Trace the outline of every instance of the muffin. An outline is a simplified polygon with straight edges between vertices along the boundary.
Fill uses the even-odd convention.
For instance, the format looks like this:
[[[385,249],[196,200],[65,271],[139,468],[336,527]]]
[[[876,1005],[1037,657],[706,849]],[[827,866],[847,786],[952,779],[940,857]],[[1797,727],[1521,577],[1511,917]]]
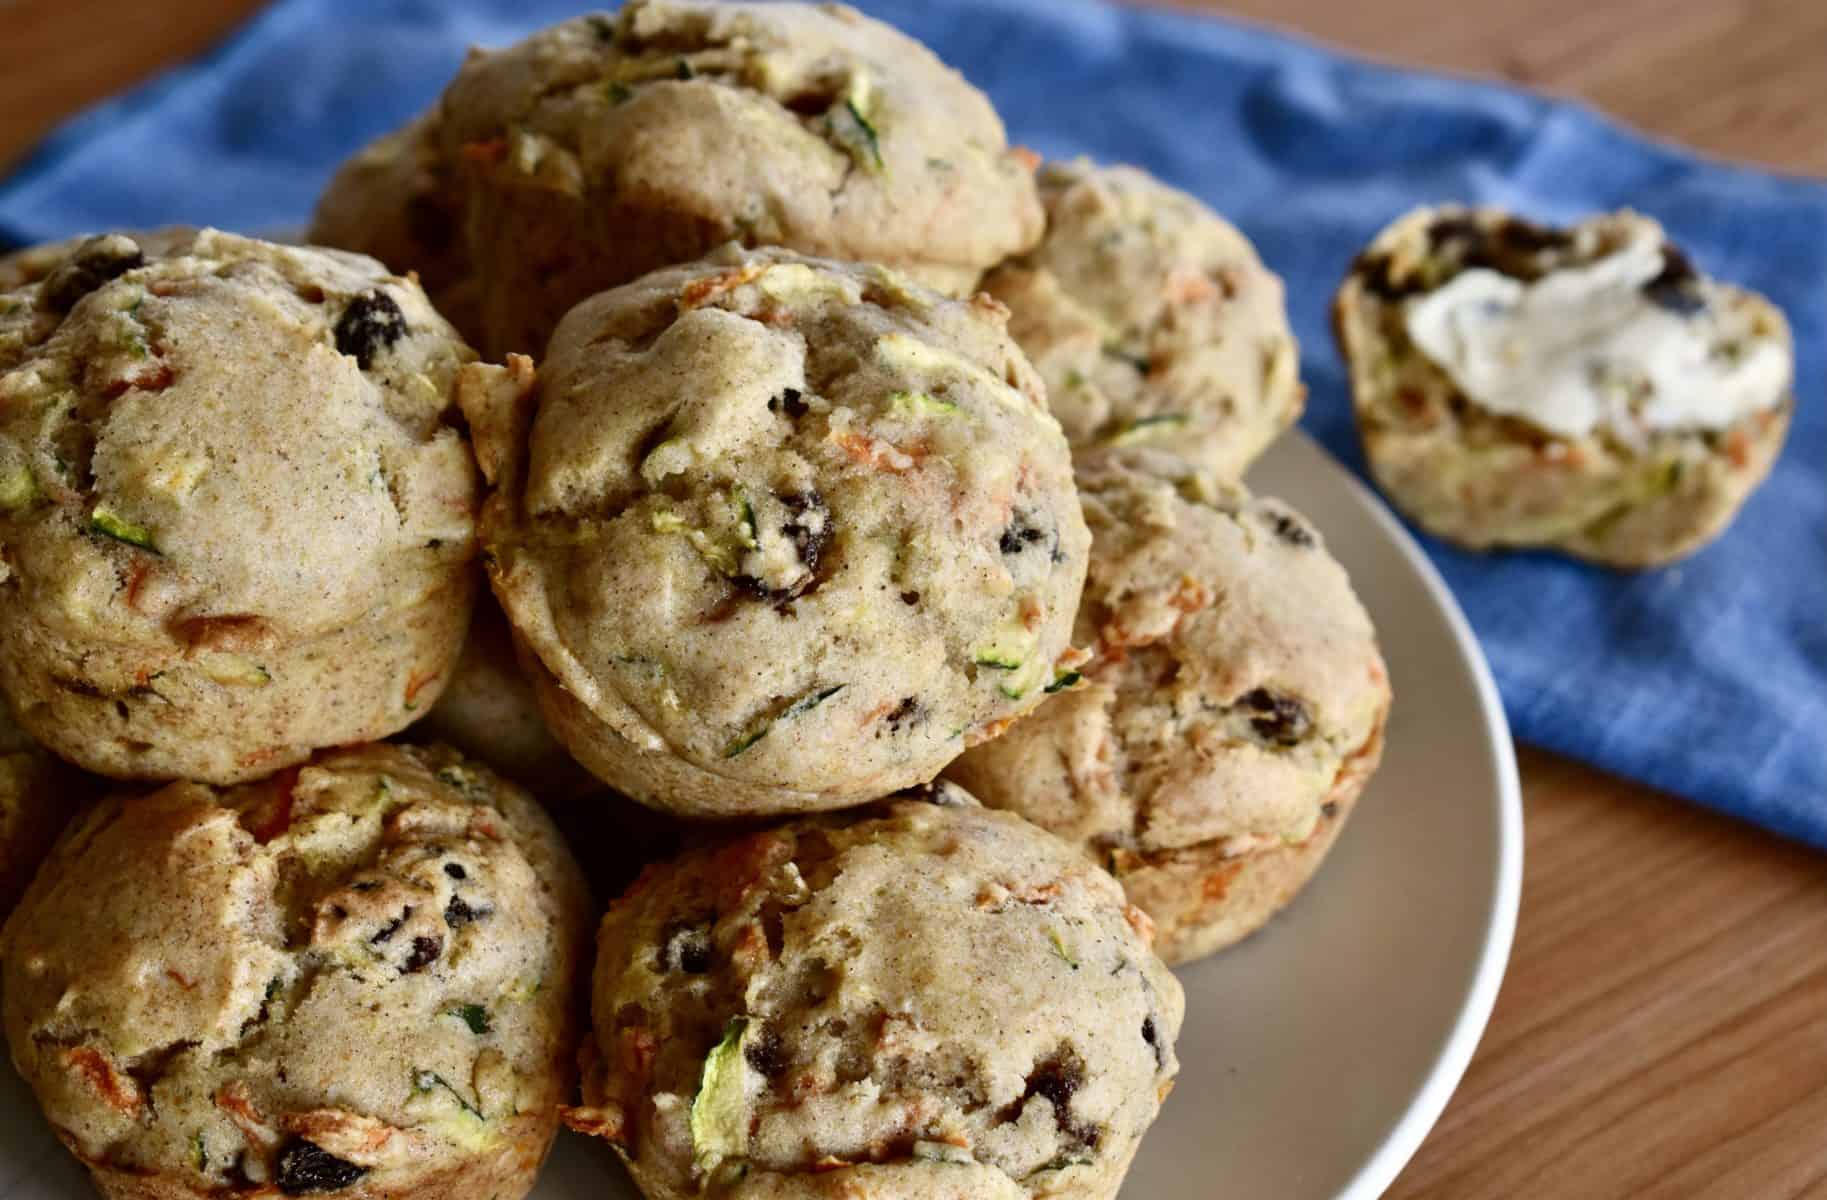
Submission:
[[[4,701],[0,699],[0,920],[10,913],[65,824],[89,793],[88,782],[41,749],[13,723]]]
[[[486,597],[478,603],[466,644],[443,695],[411,733],[412,740],[445,743],[535,791],[546,803],[601,791],[601,784],[572,758],[547,726],[532,687],[518,663],[509,626],[498,605]]]
[[[664,266],[694,260],[731,239],[850,260],[887,263],[955,295],[970,291],[990,265],[1033,246],[1043,230],[1028,154],[1008,148],[1004,128],[987,99],[921,44],[845,6],[802,3],[715,3],[710,0],[632,0],[613,16],[594,14],[558,24],[498,53],[474,53],[442,96],[442,152],[460,174],[468,252],[477,272],[489,351],[538,353],[565,311],[586,297]]]
[[[708,260],[658,273],[577,306],[559,329],[536,383],[529,363],[467,369],[459,391],[492,492],[483,510],[484,557],[552,730],[602,780],[639,801],[686,816],[728,817],[844,807],[931,779],[958,753],[1033,707],[1075,653],[1068,645],[1089,545],[1063,440],[1029,364],[1006,334],[1000,305],[948,300],[884,269],[729,247]]]
[[[1155,921],[1160,955],[1173,965],[1215,952],[1254,932],[1293,897],[1317,869],[1378,762],[1391,691],[1370,620],[1313,527],[1280,501],[1255,499],[1162,451],[1115,451],[1082,461],[1078,481],[1093,536],[1090,571],[1075,636],[1096,648],[1091,662],[1040,710],[997,740],[968,751],[947,774],[993,807],[1014,811],[1081,847],[1120,879],[1130,899]]]
[[[1654,567],[1688,556],[1720,534],[1770,471],[1784,440],[1794,406],[1792,337],[1782,313],[1762,297],[1701,275],[1654,221],[1628,211],[1598,216],[1564,229],[1539,226],[1498,210],[1446,207],[1412,212],[1381,233],[1355,262],[1334,303],[1335,330],[1350,369],[1357,418],[1371,472],[1396,505],[1428,531],[1471,549],[1544,546],[1616,568]]]
[[[1296,420],[1304,404],[1296,342],[1290,330],[1281,280],[1266,268],[1245,236],[1199,201],[1130,166],[1099,167],[1081,160],[1044,166],[1038,183],[1049,220],[1045,239],[1034,251],[993,271],[983,286],[1011,309],[1011,331],[1046,381],[1051,407],[1077,453],[1107,446],[1167,446],[1226,479],[1238,479],[1270,442]]]
[[[468,338],[479,338],[479,300],[462,240],[463,210],[454,170],[442,154],[436,106],[404,127],[372,141],[338,168],[317,204],[306,240],[312,243],[368,255],[398,273],[414,272],[439,311]]]
[[[474,591],[475,464],[453,419],[456,372],[474,356],[411,283],[356,255],[284,247],[207,230],[174,241],[110,235],[83,241],[36,281],[0,296],[0,682],[23,728],[62,757],[99,774],[122,779],[245,781],[302,760],[315,749],[389,735],[432,706],[460,650]]]
[[[459,1200],[524,1197],[555,1133],[576,1039],[575,978],[588,928],[588,899],[564,845],[531,797],[451,753],[373,746],[329,754],[267,781],[223,791],[185,782],[139,798],[106,800],[71,827],[5,928],[3,1019],[14,1059],[60,1138],[87,1167],[103,1196],[133,1200],[276,1193]]]
[[[699,1196],[875,1200],[1050,1197],[1074,1200],[1113,1197],[1178,1068],[1172,1048],[1184,1013],[1181,987],[1148,947],[1145,918],[1125,905],[1120,887],[1071,847],[1011,815],[983,810],[956,788],[938,783],[920,799],[903,798],[839,815],[807,818],[655,867],[611,907],[601,926],[593,999],[595,1030],[585,1052],[584,1107],[566,1115],[572,1127],[610,1140],[649,1200]]]

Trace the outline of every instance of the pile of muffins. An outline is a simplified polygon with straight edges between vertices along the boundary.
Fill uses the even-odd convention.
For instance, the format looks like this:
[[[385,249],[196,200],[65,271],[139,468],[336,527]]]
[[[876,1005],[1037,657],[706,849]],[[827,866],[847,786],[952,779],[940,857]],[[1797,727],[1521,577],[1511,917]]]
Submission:
[[[290,1195],[504,1199],[526,1195],[561,1124],[612,1144],[647,1197],[1111,1198],[1174,1080],[1184,996],[1170,970],[1258,930],[1315,872],[1378,763],[1391,692],[1370,621],[1312,525],[1237,481],[1304,403],[1281,286],[1234,227],[1136,168],[1046,163],[1012,146],[988,101],[917,42],[838,5],[634,0],[469,59],[430,112],[345,163],[321,198],[307,247],[199,230],[101,234],[0,261],[0,686],[16,725],[0,729],[0,899],[17,902],[3,934],[5,1037],[57,1134],[112,1198]],[[1385,293],[1397,269],[1366,258]]]

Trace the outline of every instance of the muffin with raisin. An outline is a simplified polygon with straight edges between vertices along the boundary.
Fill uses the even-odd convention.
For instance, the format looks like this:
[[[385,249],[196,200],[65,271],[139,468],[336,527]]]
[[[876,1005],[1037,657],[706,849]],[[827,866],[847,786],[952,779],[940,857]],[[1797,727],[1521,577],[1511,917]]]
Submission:
[[[1031,368],[1004,328],[1005,312],[991,300],[951,301],[886,269],[729,247],[706,261],[664,271],[587,301],[568,314],[535,381],[530,363],[468,368],[459,390],[492,491],[481,519],[486,562],[554,733],[601,779],[639,801],[686,816],[725,817],[840,808],[931,779],[957,754],[1036,706],[1060,669],[1077,660],[1069,642],[1089,541],[1072,483],[1068,449]]]
[[[1380,234],[1354,265],[1334,304],[1335,329],[1350,369],[1356,414],[1371,472],[1394,502],[1426,530],[1469,548],[1548,547],[1616,568],[1652,567],[1685,558],[1718,536],[1769,472],[1783,444],[1793,409],[1794,352],[1786,319],[1767,299],[1702,275],[1654,221],[1631,212],[1597,216],[1563,229],[1538,225],[1498,210],[1448,207],[1411,212]]]
[[[556,1130],[575,1048],[574,984],[588,932],[589,898],[559,837],[531,797],[449,752],[373,746],[328,754],[263,782],[224,790],[184,782],[143,797],[107,799],[72,825],[7,925],[3,940],[5,1029],[14,1059],[60,1138],[87,1167],[102,1194],[122,1200],[171,1200],[245,1194],[488,1200],[525,1196]]]
[[[1010,814],[988,811],[943,782],[922,793],[836,815],[806,818],[655,866],[611,907],[601,926],[593,999],[595,1029],[585,1054],[584,1106],[566,1115],[571,1126],[611,1141],[651,1200],[696,1196],[886,1200],[970,1198],[1109,1200],[1178,1071],[1173,1049],[1183,1015],[1182,988],[1148,947],[1146,918],[1127,906],[1115,881],[1068,845]]]
[[[1162,451],[1111,451],[1081,461],[1079,483],[1094,541],[1077,637],[1095,650],[1081,677],[1061,681],[1060,694],[998,740],[969,751],[947,773],[993,807],[1010,809],[1080,846],[1121,880],[1130,899],[1154,919],[1162,958],[1177,964],[1217,951],[1258,929],[1299,891],[1317,870],[1379,761],[1391,690],[1369,618],[1312,526],[1281,502],[1255,498]]]
[[[1049,218],[1046,238],[1032,252],[995,270],[984,287],[1011,308],[1011,331],[1047,382],[1050,404],[1077,452],[1129,444],[1167,447],[1233,480],[1302,412],[1305,392],[1298,374],[1298,347],[1289,326],[1282,285],[1241,233],[1194,197],[1129,166],[1100,166],[1082,160],[1047,164],[1040,173],[1040,192]]]
[[[893,266],[951,293],[967,293],[990,266],[1036,242],[1043,228],[1028,156],[1008,146],[1004,129],[988,100],[918,42],[849,8],[835,4],[633,0],[613,16],[595,14],[563,22],[499,52],[472,54],[442,97],[439,137],[463,197],[467,251],[477,274],[489,352],[539,353],[562,315],[580,299],[663,266],[695,259],[729,240]]]
[[[476,467],[453,416],[456,372],[475,356],[412,283],[357,255],[280,246],[207,230],[173,240],[108,235],[81,242],[33,282],[0,296],[0,682],[26,731],[67,760],[111,778],[240,781],[304,760],[313,750],[391,734],[431,707],[460,650],[473,596]]]

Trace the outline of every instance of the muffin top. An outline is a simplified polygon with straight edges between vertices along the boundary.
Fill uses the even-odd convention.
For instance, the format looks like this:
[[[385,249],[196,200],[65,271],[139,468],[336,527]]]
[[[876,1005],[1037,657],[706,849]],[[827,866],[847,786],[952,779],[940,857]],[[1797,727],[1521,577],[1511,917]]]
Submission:
[[[885,270],[730,247],[709,261],[661,272],[577,306],[556,333],[534,397],[522,401],[501,369],[475,369],[462,391],[485,470],[497,486],[483,517],[495,588],[517,630],[564,689],[633,747],[679,756],[705,775],[705,798],[667,797],[709,811],[826,807],[929,779],[970,740],[1036,704],[1066,660],[1088,545],[1065,446],[1026,358],[1006,335],[999,305],[946,300]]]
[[[1224,838],[1231,853],[1308,838],[1342,766],[1375,734],[1389,702],[1389,686],[1371,623],[1340,568],[1309,523],[1277,500],[1255,499],[1162,451],[1108,451],[1080,462],[1079,481],[1094,549],[1076,637],[1096,648],[1081,685],[1053,699],[1001,739],[970,751],[951,774],[995,807],[1013,808],[1058,834],[1099,851],[1168,849]]]
[[[76,637],[204,639],[226,623],[308,633],[341,626],[379,606],[410,601],[446,584],[473,552],[474,470],[465,441],[449,421],[456,368],[473,357],[412,283],[357,255],[285,247],[206,230],[148,252],[130,236],[109,235],[84,241],[37,281],[0,296],[0,576],[19,578],[25,603]]]
[[[49,1118],[84,1160],[128,1171],[180,1176],[197,1189],[273,1183],[293,1195],[329,1178],[381,1188],[458,1163],[511,1137],[517,1119],[549,1117],[561,1097],[573,974],[589,903],[567,851],[532,798],[449,753],[379,745],[327,755],[266,782],[223,791],[180,783],[139,799],[112,798],[89,812],[66,834],[3,935],[7,1039]]]
[[[1003,126],[986,98],[916,41],[845,6],[796,3],[714,3],[709,0],[632,0],[615,15],[592,14],[557,25],[505,50],[471,57],[443,99],[445,153],[453,159],[506,171],[559,191],[609,190],[621,198],[672,208],[749,244],[777,244],[847,259],[919,264],[956,273],[961,289],[997,260],[1034,244],[1043,228],[1028,159],[1008,147]]]
[[[600,929],[594,1003],[596,1065],[586,1069],[585,1108],[569,1119],[619,1142],[646,1194],[667,1198],[708,1190],[733,1196],[1112,1196],[1177,1067],[1172,1048],[1184,1013],[1181,987],[1149,949],[1144,918],[1127,907],[1118,883],[1071,847],[1011,815],[983,810],[955,786],[935,784],[925,795],[793,823],[651,868],[609,912]],[[818,1175],[846,1177],[849,1189],[829,1190]]]
[[[1268,440],[1298,416],[1304,393],[1298,379],[1298,350],[1287,320],[1283,286],[1240,232],[1195,198],[1129,166],[1099,166],[1082,160],[1044,166],[1039,186],[1048,217],[1047,237],[1034,251],[993,273],[984,286],[1012,309],[1011,330],[1046,378],[1051,406],[1076,450],[1104,445],[1165,444],[1229,478],[1237,477]]]

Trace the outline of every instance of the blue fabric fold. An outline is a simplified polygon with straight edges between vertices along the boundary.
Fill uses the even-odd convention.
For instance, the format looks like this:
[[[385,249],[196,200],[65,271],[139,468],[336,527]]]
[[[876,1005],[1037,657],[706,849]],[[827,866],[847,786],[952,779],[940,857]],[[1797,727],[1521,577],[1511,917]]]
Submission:
[[[1352,256],[1385,222],[1414,205],[1451,200],[1502,204],[1550,221],[1626,205],[1659,217],[1706,271],[1770,294],[1787,312],[1799,338],[1798,414],[1776,472],[1723,540],[1677,568],[1622,576],[1543,554],[1472,556],[1423,538],[1481,635],[1518,736],[1827,848],[1827,438],[1822,331],[1827,328],[1827,184],[1711,162],[1632,134],[1582,108],[1495,86],[1374,66],[1251,27],[1082,0],[861,0],[860,7],[917,35],[994,97],[1015,138],[1050,156],[1086,155],[1139,163],[1199,195],[1239,224],[1286,280],[1312,398],[1305,425],[1346,463],[1362,471],[1341,368],[1326,325],[1329,298]],[[575,0],[368,0],[356,10],[336,0],[280,0],[213,53],[70,121],[0,188],[0,236],[19,244],[109,227],[203,222],[253,232],[299,225],[333,166],[356,146],[429,105],[470,44],[501,44],[576,11]]]

